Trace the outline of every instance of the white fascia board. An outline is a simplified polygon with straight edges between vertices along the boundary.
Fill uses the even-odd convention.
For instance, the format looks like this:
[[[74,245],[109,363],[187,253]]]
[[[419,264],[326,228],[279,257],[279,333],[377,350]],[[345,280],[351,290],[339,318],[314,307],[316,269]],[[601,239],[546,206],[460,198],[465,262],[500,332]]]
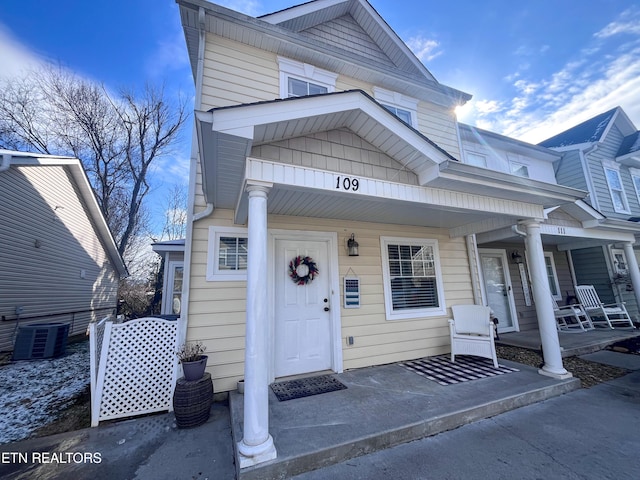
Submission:
[[[258,19],[266,22],[275,25],[306,15],[316,12],[329,7],[348,2],[350,0],[316,0],[318,1],[309,2],[277,12],[258,17]]]
[[[344,93],[323,95],[239,106],[215,110],[211,112],[196,112],[197,120],[212,123],[212,130],[239,136],[253,140],[253,129],[256,125],[260,125],[281,122],[354,110],[360,110],[376,121],[382,126],[410,144],[419,152],[430,158],[433,162],[438,163],[449,159],[444,153],[436,148],[421,135],[407,126],[376,102],[371,100],[358,90]]]

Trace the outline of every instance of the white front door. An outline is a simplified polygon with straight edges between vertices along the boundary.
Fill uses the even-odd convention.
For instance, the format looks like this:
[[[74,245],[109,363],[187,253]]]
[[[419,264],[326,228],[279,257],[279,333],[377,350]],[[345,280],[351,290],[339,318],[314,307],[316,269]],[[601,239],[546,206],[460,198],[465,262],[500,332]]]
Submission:
[[[291,240],[277,239],[275,246],[275,377],[281,377],[331,369],[332,363],[332,337],[330,303],[331,298],[328,242],[312,240]],[[301,282],[295,283],[291,276],[290,265],[299,256],[308,257],[317,265],[318,273],[314,279],[305,284]],[[298,273],[303,280],[306,272],[302,266]]]
[[[479,253],[482,272],[482,276],[486,297],[487,304],[493,311],[494,316],[498,319],[498,331],[501,332],[519,331],[517,320],[513,290],[509,273],[506,252],[503,250],[483,249],[479,249]]]

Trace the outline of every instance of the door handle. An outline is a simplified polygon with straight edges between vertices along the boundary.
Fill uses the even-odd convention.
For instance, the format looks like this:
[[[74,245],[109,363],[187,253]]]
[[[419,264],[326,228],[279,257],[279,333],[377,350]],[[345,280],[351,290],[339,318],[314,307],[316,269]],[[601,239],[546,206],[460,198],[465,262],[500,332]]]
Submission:
[[[325,304],[324,310],[326,312],[330,311],[330,309],[328,305],[328,299],[329,298],[324,298],[324,300],[323,300],[326,305]]]
[[[330,309],[327,305],[326,307],[325,305],[324,310],[326,312],[330,311]]]

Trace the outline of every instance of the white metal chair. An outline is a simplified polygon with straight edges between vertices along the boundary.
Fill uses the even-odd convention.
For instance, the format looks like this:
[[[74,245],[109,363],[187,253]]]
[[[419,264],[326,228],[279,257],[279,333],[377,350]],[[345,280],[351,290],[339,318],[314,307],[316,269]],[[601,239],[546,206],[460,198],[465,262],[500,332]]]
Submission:
[[[593,325],[603,325],[613,329],[615,324],[619,324],[623,327],[635,328],[631,319],[623,303],[607,304],[602,303],[593,285],[580,285],[575,287],[575,291],[582,305],[589,316]],[[594,318],[603,318],[603,320],[594,320]]]
[[[452,307],[453,319],[449,319],[451,342],[451,361],[455,363],[455,355],[472,355],[492,359],[495,368],[498,368],[498,364],[494,340],[494,326],[490,319],[490,307],[479,305],[458,305]]]
[[[578,333],[593,330],[594,326],[588,314],[581,304],[576,304],[559,307],[556,301],[552,296],[552,300],[557,327],[559,332]]]

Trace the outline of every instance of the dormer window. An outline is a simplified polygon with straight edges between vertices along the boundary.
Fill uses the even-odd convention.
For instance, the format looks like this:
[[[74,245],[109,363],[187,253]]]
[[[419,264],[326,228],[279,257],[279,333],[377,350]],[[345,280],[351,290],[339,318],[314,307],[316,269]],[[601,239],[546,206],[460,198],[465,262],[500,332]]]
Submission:
[[[278,61],[280,73],[280,98],[286,98],[299,97],[318,94],[331,93],[335,91],[335,86],[338,75],[334,73],[318,68],[312,65],[296,61],[281,57],[278,57]]]
[[[418,100],[396,92],[390,91],[376,87],[373,90],[375,99],[386,109],[403,121],[413,127],[417,127],[417,112]]]

